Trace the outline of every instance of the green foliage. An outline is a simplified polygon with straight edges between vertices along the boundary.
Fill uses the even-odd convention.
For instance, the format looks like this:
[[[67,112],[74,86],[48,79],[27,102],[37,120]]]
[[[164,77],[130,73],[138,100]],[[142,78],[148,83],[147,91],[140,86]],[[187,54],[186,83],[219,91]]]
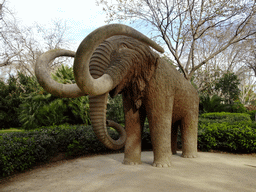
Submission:
[[[87,96],[83,96],[85,97],[75,98],[67,98],[63,99],[64,102],[67,106],[67,110],[65,113],[69,118],[67,122],[73,124],[82,124],[88,125],[90,124],[89,109],[89,100]],[[54,80],[60,83],[67,84],[74,84],[75,82],[74,74],[73,72],[73,68],[67,66],[61,65],[61,66],[52,76]]]
[[[150,132],[148,122],[146,121],[142,135],[142,150],[152,150],[152,146]]]
[[[237,101],[233,102],[233,104],[229,105],[231,108],[229,111],[235,113],[246,113],[248,111],[240,101]]]
[[[252,122],[250,117],[248,114],[238,113],[227,113],[221,112],[223,113],[206,113],[201,115],[199,119],[198,136],[198,148],[203,151],[216,150],[232,152],[241,153],[251,153],[256,152],[256,123]]]
[[[66,123],[77,124],[84,124],[88,125],[90,123],[89,112],[89,104],[88,97],[73,98],[69,98],[61,99],[51,95],[51,94],[44,95],[42,94],[30,94],[28,97],[24,98],[27,101],[20,105],[20,112],[19,118],[23,128],[28,130],[29,129],[33,129],[36,127],[55,125]]]
[[[21,124],[18,119],[19,111],[19,106],[23,101],[22,95],[25,94],[29,94],[35,91],[36,90],[40,89],[38,84],[34,77],[32,77],[26,76],[19,72],[16,78],[13,76],[9,76],[7,83],[2,82],[0,79],[0,128],[20,127],[22,125]]]
[[[225,112],[242,113],[246,113],[247,111],[243,104],[242,104],[238,101],[236,101],[231,104],[225,104],[223,99],[220,97],[216,95],[214,95],[211,97],[208,95],[204,96],[200,96],[200,105],[199,103],[200,115],[201,113],[220,112]]]
[[[223,101],[224,100],[220,97],[216,95],[214,95],[211,97],[208,95],[204,96],[201,96],[200,99],[200,105],[199,103],[200,113],[218,112],[225,111],[227,107],[226,105],[222,103]]]
[[[215,113],[207,113],[200,115],[200,117],[206,119],[210,120],[214,120],[216,122],[229,122],[242,121],[246,121],[251,122],[250,116],[247,114],[241,113],[237,113],[221,112],[217,112]]]
[[[206,84],[205,86],[200,93],[200,113],[218,112],[222,112],[222,111],[226,112],[241,113],[245,113],[247,110],[244,106],[239,100],[238,98],[240,91],[238,87],[240,83],[240,82],[237,76],[233,73],[226,73],[221,77],[216,79],[215,81],[210,84]]]
[[[225,102],[225,103],[230,104],[232,104],[236,99],[237,101],[240,91],[238,87],[240,83],[238,76],[233,73],[229,73],[229,72],[225,74],[224,75],[224,76],[219,79],[218,80],[215,86],[216,90],[221,92],[221,95]]]
[[[0,128],[7,129],[11,127],[22,127],[26,129],[33,129],[37,127],[65,123],[79,124],[83,123],[87,125],[90,124],[89,111],[89,104],[88,97],[74,98],[58,98],[46,92],[38,83],[35,77],[30,77],[19,73],[17,77],[10,76],[7,83],[0,81]],[[72,68],[61,66],[52,77],[61,83],[74,83],[74,77]]]
[[[89,111],[89,99],[87,96],[83,96],[83,97],[76,98],[72,98],[64,99],[67,104],[68,108],[66,113],[68,114],[69,118],[69,119],[67,122],[71,124],[82,124],[89,125],[91,124],[90,120]]]
[[[33,89],[30,90],[29,94],[21,94],[22,102],[19,108],[19,119],[22,124],[22,127],[27,130],[42,126],[57,125],[65,123],[78,124],[90,124],[89,111],[89,104],[88,97],[84,96],[79,98],[59,98],[52,95],[43,90],[44,89],[37,84],[31,82],[30,85]],[[66,67],[62,65],[56,72],[53,76],[54,79],[60,83],[74,83],[74,77],[72,68]],[[38,88],[34,90],[33,86],[37,86]],[[22,80],[22,82],[26,83],[26,79]]]
[[[57,146],[55,140],[47,135],[42,133],[34,132],[28,132],[24,133],[24,132],[19,133],[15,133],[1,134],[0,141],[0,169],[3,176],[9,175],[15,171],[23,171],[29,168],[37,162],[45,161],[56,152]]]
[[[39,128],[32,131],[5,133],[0,133],[0,168],[1,176],[6,176],[18,171],[22,171],[31,167],[37,163],[35,162],[48,162],[53,156],[59,152],[64,152],[68,158],[80,155],[100,153],[111,152],[103,144],[98,141],[91,127],[82,125],[78,126],[73,126],[66,124]],[[216,150],[238,153],[256,153],[256,123],[251,121],[249,114],[219,113],[206,113],[201,115],[199,119],[198,138],[198,148],[203,151]],[[145,129],[142,135],[142,150],[151,150],[152,148],[148,123],[145,124]],[[113,139],[117,139],[118,135],[115,130],[109,129],[108,132]]]
[[[21,102],[19,98],[19,96],[22,90],[17,86],[16,85],[17,79],[12,76],[10,76],[8,80],[8,84],[6,84],[2,81],[0,80],[0,127],[1,128],[17,127],[20,126],[19,122],[16,120],[14,119],[17,119],[17,107]]]
[[[1,153],[0,158],[0,168],[2,174],[4,174],[0,176],[4,176],[9,175],[13,172],[16,171],[23,171],[31,166],[35,161],[33,154],[35,150],[35,145],[33,142],[33,138],[19,137],[12,136],[9,134],[5,136],[3,136],[0,140],[0,149]]]
[[[248,126],[251,124],[235,124],[231,125],[227,123],[211,123],[206,126],[203,124],[199,126],[198,137],[198,148],[203,151],[216,150],[232,152],[241,153],[255,153],[256,151],[256,130],[251,127]]]
[[[254,121],[255,121],[255,118],[256,110],[251,110],[253,111],[248,111],[247,114],[250,115],[251,120]]]
[[[22,132],[6,133],[0,134],[0,170],[1,174],[0,177],[9,175],[17,171],[22,171],[31,167],[39,162],[46,162],[50,160],[53,156],[59,152],[65,152],[67,156],[75,156],[79,155],[99,153],[103,153],[111,151],[105,147],[102,143],[98,141],[91,127],[79,126],[72,126],[67,124],[65,125],[54,126],[48,127],[43,127],[32,131]],[[110,130],[109,133],[112,138],[116,139],[118,136],[116,132]]]
[[[63,115],[67,108],[62,99],[56,98],[49,94],[46,95],[33,93],[35,94],[30,94],[28,97],[24,98],[25,102],[24,102],[20,105],[20,109],[19,118],[23,128],[28,130],[29,129],[33,129],[36,127],[44,126],[63,123],[67,118],[67,117]]]
[[[115,97],[111,99],[109,96],[109,98],[107,106],[107,119],[109,119],[119,123],[124,123],[124,115],[123,106],[122,95],[120,94]]]
[[[73,70],[72,68],[67,66],[61,65],[54,74],[52,74],[53,79],[58,82],[64,84],[74,84],[75,82],[75,80]]]
[[[3,133],[17,132],[21,132],[26,130],[24,130],[13,128],[8,128],[10,129],[6,129],[0,130],[0,134]]]

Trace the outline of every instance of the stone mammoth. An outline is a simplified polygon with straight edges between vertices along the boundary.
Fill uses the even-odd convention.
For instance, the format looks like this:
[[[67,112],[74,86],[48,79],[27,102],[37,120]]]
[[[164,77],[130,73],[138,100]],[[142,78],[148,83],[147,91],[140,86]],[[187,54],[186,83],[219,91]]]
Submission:
[[[40,84],[49,92],[60,97],[77,97],[89,95],[90,105],[90,112],[91,122],[95,133],[99,140],[107,147],[113,149],[121,149],[125,144],[124,160],[124,164],[137,164],[141,163],[141,134],[146,116],[148,118],[153,149],[154,157],[154,161],[153,165],[157,167],[166,167],[170,166],[172,153],[176,153],[177,131],[179,125],[181,129],[182,143],[182,153],[183,157],[195,157],[197,154],[197,134],[198,112],[199,100],[197,92],[193,87],[171,64],[160,58],[158,54],[152,51],[151,47],[160,52],[165,52],[162,48],[153,41],[137,31],[127,26],[118,24],[111,24],[97,29],[87,36],[82,42],[76,52],[65,50],[52,50],[41,55],[37,61],[36,68],[36,75]],[[74,71],[75,79],[77,84],[60,84],[51,79],[47,67],[48,63],[60,56],[66,56],[75,57],[74,62]],[[123,97],[125,120],[125,129],[118,124],[112,121],[106,120],[106,107],[108,94],[113,97],[120,93]],[[108,126],[114,127],[119,133],[121,138],[114,140],[109,136],[106,127]]]

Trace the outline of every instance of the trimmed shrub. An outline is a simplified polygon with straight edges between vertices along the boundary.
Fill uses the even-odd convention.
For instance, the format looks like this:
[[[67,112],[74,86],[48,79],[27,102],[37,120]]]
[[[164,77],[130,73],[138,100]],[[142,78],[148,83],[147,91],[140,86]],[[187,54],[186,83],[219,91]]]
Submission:
[[[221,112],[223,113],[210,113],[202,114],[199,119],[198,136],[198,148],[203,151],[216,150],[232,152],[239,153],[252,153],[256,152],[256,123],[251,121],[251,117],[247,114],[239,113],[227,113]]]
[[[229,123],[240,121],[246,121],[251,122],[251,120],[250,115],[243,113],[236,113],[220,112],[217,112],[213,113],[209,113],[201,114],[200,117],[204,119],[211,120],[213,120],[215,122],[231,122]]]
[[[48,162],[53,156],[59,152],[65,153],[67,157],[71,157],[88,154],[112,152],[112,150],[108,149],[100,142],[99,142],[90,126],[78,125],[74,126],[66,124],[65,125],[42,127],[32,131],[5,133],[0,133],[0,176],[7,176],[17,171],[23,171],[30,168],[38,162]],[[198,137],[198,148],[203,151],[216,150],[238,153],[256,153],[256,122],[252,122],[248,114],[213,113],[201,115],[199,120]],[[146,121],[144,131],[142,135],[142,150],[151,150],[152,148],[149,129],[148,126],[148,122]],[[117,139],[119,137],[117,132],[109,127],[108,132],[113,139]]]
[[[199,125],[198,136],[198,148],[203,151],[216,150],[231,152],[240,153],[255,153],[256,151],[256,129],[248,126],[249,124],[236,124],[231,125],[227,123],[223,122],[224,123],[214,123],[206,125],[204,124]]]
[[[43,127],[32,131],[22,132],[4,133],[0,134],[0,170],[1,176],[7,176],[15,172],[19,171],[23,171],[31,167],[38,162],[45,162],[49,161],[51,157],[59,152],[65,152],[67,157],[88,154],[101,153],[110,152],[111,150],[106,148],[102,143],[98,141],[91,127],[64,125],[59,126]],[[118,138],[117,132],[110,129],[109,132],[110,136],[114,139]]]
[[[37,162],[43,162],[45,161],[56,152],[57,146],[55,140],[48,135],[37,132],[14,132],[12,133],[7,133],[0,135],[0,169],[3,176],[9,175],[15,171],[23,171],[29,168]]]

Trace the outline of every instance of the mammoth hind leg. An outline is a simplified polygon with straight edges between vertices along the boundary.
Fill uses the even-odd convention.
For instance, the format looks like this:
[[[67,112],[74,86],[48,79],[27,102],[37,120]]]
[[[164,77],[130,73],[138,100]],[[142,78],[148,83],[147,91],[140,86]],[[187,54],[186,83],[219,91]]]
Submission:
[[[182,145],[182,156],[186,158],[197,157],[197,141],[198,117],[198,113],[188,112],[188,114],[182,119],[181,124]]]

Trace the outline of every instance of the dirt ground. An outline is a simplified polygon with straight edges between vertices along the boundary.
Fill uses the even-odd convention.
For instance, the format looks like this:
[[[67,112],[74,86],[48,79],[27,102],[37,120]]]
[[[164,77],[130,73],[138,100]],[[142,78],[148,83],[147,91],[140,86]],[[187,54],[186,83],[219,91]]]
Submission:
[[[168,168],[156,168],[151,166],[153,159],[153,152],[142,152],[142,165],[132,166],[122,164],[123,157],[123,153],[82,157],[76,159],[62,160],[44,165],[38,166],[27,172],[17,174],[9,179],[5,180],[0,183],[0,192],[6,192],[53,191],[130,191],[144,191],[148,192],[155,191],[239,191],[256,191],[256,154],[243,155],[220,153],[206,153],[200,152],[198,158],[186,159],[181,157],[181,153],[172,157],[172,167]],[[62,158],[56,157],[57,160]]]

